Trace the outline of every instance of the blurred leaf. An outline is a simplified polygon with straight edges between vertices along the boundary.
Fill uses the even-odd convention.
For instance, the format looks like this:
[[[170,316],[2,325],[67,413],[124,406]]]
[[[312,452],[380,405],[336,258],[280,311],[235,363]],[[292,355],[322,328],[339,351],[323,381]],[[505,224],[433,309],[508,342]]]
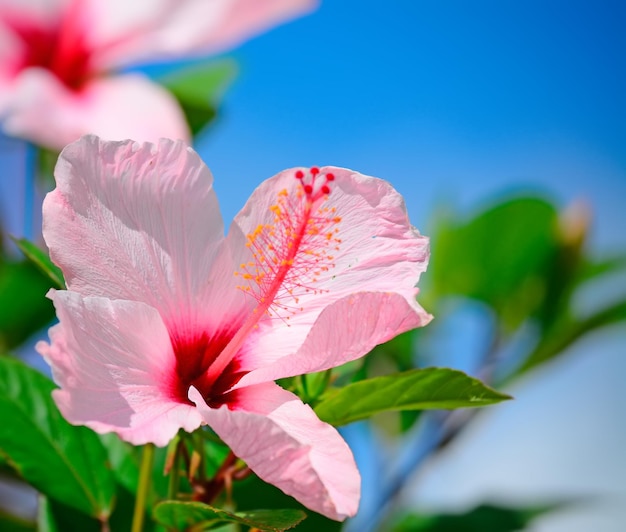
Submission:
[[[315,408],[316,413],[324,421],[337,426],[367,418],[379,412],[394,410],[448,409],[485,406],[512,398],[508,395],[498,392],[479,381],[459,371],[445,368],[427,368],[410,370],[406,372],[364,380],[346,386],[340,389],[329,390]]]
[[[525,530],[528,524],[539,515],[553,510],[561,505],[556,505],[533,508],[510,508],[488,505],[481,505],[464,514],[423,515],[417,514],[406,515],[399,519],[392,528],[392,532],[513,532]]]
[[[0,349],[5,350],[11,349],[19,345],[34,333],[50,323],[54,316],[54,310],[52,304],[45,296],[51,285],[49,279],[30,263],[26,261],[18,262],[0,260]]]
[[[579,274],[579,281],[582,282],[607,274],[611,274],[622,270],[626,270],[626,254],[624,254],[597,260],[587,259],[581,266]]]
[[[394,361],[399,371],[404,371],[414,367],[413,357],[415,340],[418,333],[416,329],[413,329],[397,336],[385,343],[377,346],[371,351],[367,358],[368,362],[375,358],[384,357]]]
[[[494,308],[506,326],[512,329],[516,327],[539,306],[546,289],[546,268],[556,251],[557,212],[552,204],[538,198],[522,197],[501,203],[466,222],[456,221],[444,222],[436,229],[433,237],[431,271],[434,287],[434,297],[445,295],[460,295],[483,301]]]
[[[72,426],[62,417],[51,397],[54,384],[44,376],[15,359],[0,356],[0,451],[22,478],[43,493],[94,517],[105,518],[110,514],[114,492],[114,482],[112,474],[106,465],[107,456],[96,434],[84,427]]]
[[[11,238],[27,258],[43,273],[52,281],[54,288],[63,289],[65,288],[65,284],[61,270],[50,260],[49,255],[31,242],[24,238],[19,239],[15,238]]]
[[[41,147],[37,147],[37,177],[44,190],[50,190],[55,186],[54,171],[59,154],[60,152]]]
[[[305,513],[299,510],[288,509],[278,510],[258,510],[232,513],[224,510],[218,509],[202,503],[196,502],[165,501],[157,505],[154,510],[155,519],[163,525],[180,530],[186,530],[201,531],[215,529],[226,523],[238,523],[261,530],[277,532],[293,528],[306,517]]]
[[[37,516],[38,524],[38,532],[63,532],[69,530],[79,530],[82,532],[101,532],[102,526],[101,522],[87,515],[48,498],[40,495],[39,500]]]
[[[626,320],[626,301],[620,301],[582,320],[573,321],[568,319],[548,335],[544,336],[538,345],[515,373],[518,376],[537,366],[555,358],[576,341],[589,332]]]
[[[368,357],[361,357],[359,359],[345,363],[339,366],[332,368],[331,383],[340,387],[346,384],[360,380],[367,377],[367,371],[365,365],[365,363]]]
[[[177,99],[184,113],[193,136],[197,134],[216,117],[216,107],[224,91],[235,77],[236,67],[233,61],[225,60],[208,64],[198,65],[184,69],[164,77],[160,81]]]
[[[118,483],[131,493],[136,493],[139,475],[140,457],[140,448],[135,447],[128,443],[121,440],[117,434],[111,433],[99,435],[99,439],[106,450],[108,454],[108,460],[114,475]]]
[[[405,433],[411,429],[416,423],[420,419],[421,411],[417,410],[411,410],[409,411],[400,411],[400,424],[399,428],[402,433]]]
[[[130,526],[133,516],[135,498],[125,490],[117,489],[115,508],[111,516],[107,519],[100,520],[87,515],[59,502],[41,495],[39,499],[38,512],[38,532],[63,532],[77,530],[81,532],[102,532],[106,530],[117,531],[130,530]],[[144,532],[147,532],[156,528],[146,515]]]
[[[142,450],[142,446],[134,446],[122,440],[114,433],[99,435],[100,440],[108,454],[108,460],[118,485],[117,501],[113,518],[117,515],[121,495],[134,497],[137,491]],[[167,497],[169,478],[164,475],[164,468],[166,448],[156,448],[154,457],[153,470],[148,498],[148,506]]]
[[[3,532],[35,532],[36,528],[35,524],[24,520],[12,515],[4,513],[0,508],[0,530]]]

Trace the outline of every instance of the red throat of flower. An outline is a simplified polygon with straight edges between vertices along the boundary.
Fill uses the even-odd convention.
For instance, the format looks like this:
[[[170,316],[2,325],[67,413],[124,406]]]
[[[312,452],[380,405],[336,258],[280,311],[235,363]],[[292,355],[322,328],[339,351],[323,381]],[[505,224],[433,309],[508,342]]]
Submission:
[[[260,320],[268,315],[288,320],[290,315],[301,310],[300,299],[303,295],[320,292],[316,285],[321,275],[334,267],[333,256],[341,241],[338,237],[340,217],[336,213],[336,209],[324,205],[331,191],[335,176],[331,173],[322,173],[316,166],[306,170],[297,170],[294,175],[295,187],[281,190],[278,194],[276,203],[269,208],[273,218],[271,222],[257,226],[253,232],[247,235],[247,245],[251,252],[250,262],[241,264],[239,271],[234,273],[245,282],[238,287],[256,299],[257,305],[227,345],[209,366],[204,382],[212,383],[216,381],[235,356],[252,330],[257,326]]]
[[[84,4],[78,0],[74,0],[68,4],[61,20],[52,25],[45,26],[35,24],[20,17],[7,14],[5,22],[22,42],[23,53],[20,60],[16,65],[16,71],[31,67],[40,67],[51,71],[68,89],[79,91],[92,74],[91,57],[92,53],[87,42]]]

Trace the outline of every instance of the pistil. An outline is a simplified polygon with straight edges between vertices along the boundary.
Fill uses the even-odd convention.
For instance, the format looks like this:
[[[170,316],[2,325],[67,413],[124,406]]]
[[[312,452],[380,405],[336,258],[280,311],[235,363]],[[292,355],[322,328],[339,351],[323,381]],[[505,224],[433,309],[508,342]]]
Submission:
[[[318,168],[313,166],[306,174],[301,170],[296,171],[295,178],[299,181],[294,199],[286,190],[280,192],[277,204],[270,207],[274,217],[274,223],[258,226],[254,232],[248,235],[248,245],[255,260],[241,266],[241,271],[234,273],[250,283],[240,288],[255,297],[258,303],[226,346],[208,368],[204,382],[214,383],[239,351],[250,334],[267,315],[288,308],[278,301],[283,290],[298,303],[297,293],[299,289],[309,292],[313,289],[306,285],[315,281],[321,272],[332,266],[332,256],[327,253],[327,248],[340,242],[336,237],[337,227],[332,227],[340,221],[333,209],[324,209],[319,207],[330,193],[329,185],[335,178],[329,173],[322,177]]]

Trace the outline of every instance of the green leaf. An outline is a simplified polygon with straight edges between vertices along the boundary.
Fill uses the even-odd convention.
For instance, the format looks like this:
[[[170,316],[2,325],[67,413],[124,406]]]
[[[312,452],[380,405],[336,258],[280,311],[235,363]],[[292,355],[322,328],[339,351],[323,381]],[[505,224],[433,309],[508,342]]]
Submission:
[[[7,350],[18,346],[30,336],[48,324],[54,317],[53,305],[45,296],[51,285],[49,279],[30,263],[25,261],[19,262],[0,260],[0,350]]]
[[[98,435],[100,440],[108,454],[108,461],[118,484],[134,496],[137,492],[139,477],[142,451],[144,447],[134,446],[122,440],[114,433]],[[166,497],[168,484],[168,478],[163,474],[166,448],[156,448],[155,452],[150,490],[148,501],[155,501]]]
[[[50,498],[40,495],[39,499],[37,520],[39,532],[58,532],[75,531],[85,532],[122,531],[130,530],[130,526],[133,516],[135,498],[124,489],[117,489],[115,509],[109,518],[97,519]],[[146,520],[143,532],[148,532],[154,528],[153,523]]]
[[[578,273],[577,283],[580,284],[607,275],[616,274],[626,270],[626,254],[619,254],[613,256],[597,259],[586,257],[583,260]]]
[[[84,427],[72,426],[62,417],[51,397],[54,384],[44,376],[15,359],[0,356],[0,451],[15,470],[28,482],[41,492],[65,504],[97,518],[104,519],[110,514],[115,490],[113,475],[106,465],[107,458],[105,451],[96,434]]]
[[[101,442],[108,454],[108,459],[115,477],[118,483],[131,493],[136,493],[140,466],[140,448],[135,447],[119,438],[119,436],[113,433],[98,435]]]
[[[385,357],[394,362],[397,367],[397,370],[402,371],[408,370],[414,367],[414,363],[413,358],[415,349],[416,339],[419,333],[419,329],[413,329],[397,336],[386,342],[375,347],[368,356],[366,360],[369,362]]]
[[[40,496],[38,501],[37,522],[39,532],[63,532],[66,530],[79,530],[82,532],[101,532],[102,528],[102,523],[95,519],[44,496]]]
[[[513,329],[537,309],[542,302],[547,287],[546,270],[557,252],[557,212],[553,205],[541,199],[521,197],[507,201],[483,212],[468,221],[453,220],[441,223],[434,233],[432,245],[432,259],[430,269],[433,281],[434,294],[430,298],[446,295],[460,295],[483,301],[494,308],[507,327]]]
[[[51,190],[55,187],[54,170],[58,159],[59,153],[58,151],[41,147],[37,147],[37,177],[39,181],[39,184],[43,190]]]
[[[236,67],[234,61],[224,60],[219,62],[197,65],[178,71],[159,80],[177,99],[184,113],[192,133],[194,137],[216,117],[216,107],[224,91],[234,78],[236,73]]]
[[[35,524],[24,520],[15,516],[5,513],[0,508],[0,530],[3,532],[35,532],[36,530]]]
[[[61,270],[54,264],[52,262],[47,254],[33,243],[24,238],[19,239],[15,238],[11,238],[27,258],[45,274],[52,281],[54,288],[65,289],[65,284]]]
[[[449,409],[485,406],[512,398],[508,395],[498,392],[479,381],[459,371],[445,368],[427,368],[410,370],[405,372],[356,382],[340,389],[330,391],[314,409],[321,419],[335,426],[342,425],[370,417],[374,414],[386,411],[436,409]]]
[[[305,518],[306,514],[299,510],[290,509],[276,510],[257,510],[233,513],[212,507],[203,503],[195,502],[166,501],[157,505],[154,510],[154,517],[160,524],[177,529],[197,532],[214,529],[227,523],[236,523],[266,531],[278,532],[293,528]]]
[[[465,513],[432,515],[414,514],[406,515],[397,520],[391,528],[392,532],[515,532],[525,530],[532,520],[542,514],[557,509],[560,505],[548,505],[539,507],[521,508],[509,508],[485,504],[477,507]]]

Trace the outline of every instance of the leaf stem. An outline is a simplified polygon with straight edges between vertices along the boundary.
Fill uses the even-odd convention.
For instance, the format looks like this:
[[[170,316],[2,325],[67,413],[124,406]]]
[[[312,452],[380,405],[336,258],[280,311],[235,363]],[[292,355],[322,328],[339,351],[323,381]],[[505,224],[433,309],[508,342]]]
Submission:
[[[136,498],[131,532],[142,532],[146,505],[147,495],[149,490],[152,473],[152,468],[154,456],[154,444],[149,443],[144,446],[142,456],[137,493]]]

